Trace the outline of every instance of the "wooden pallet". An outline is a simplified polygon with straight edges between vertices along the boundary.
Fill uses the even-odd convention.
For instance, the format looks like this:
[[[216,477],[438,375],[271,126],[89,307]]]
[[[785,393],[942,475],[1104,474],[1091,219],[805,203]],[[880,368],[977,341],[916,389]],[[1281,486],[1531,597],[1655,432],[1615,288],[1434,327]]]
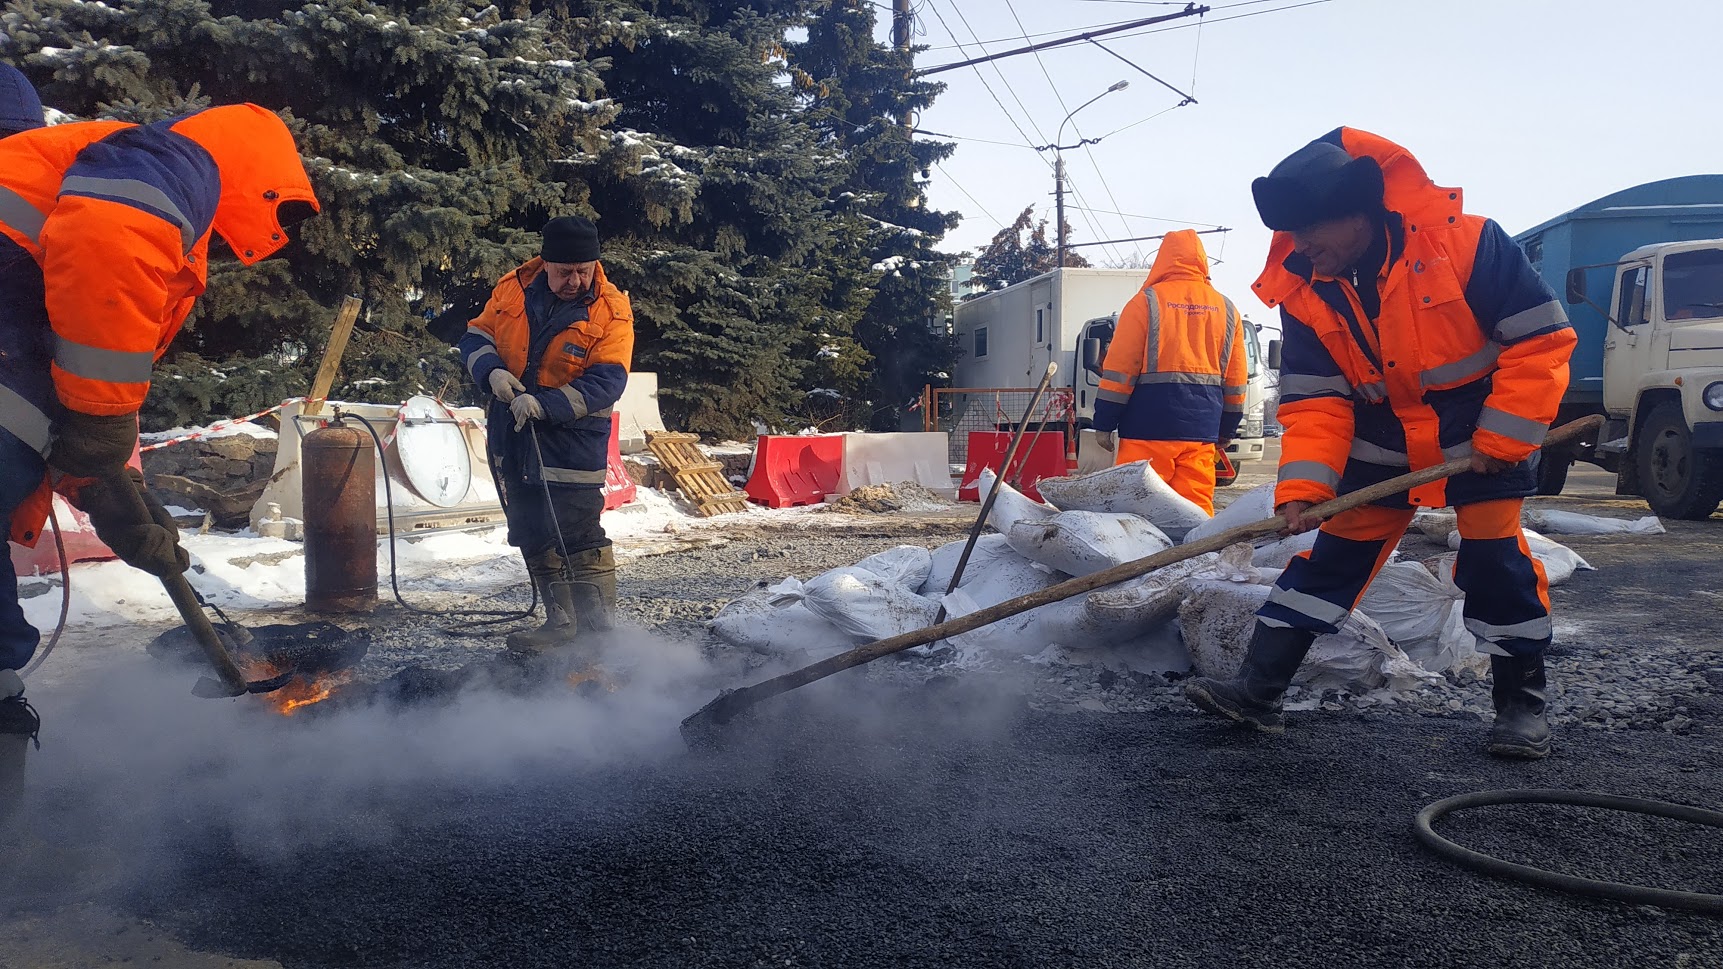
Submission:
[[[684,496],[706,517],[743,511],[748,507],[745,493],[736,490],[724,476],[722,464],[712,460],[698,450],[698,435],[673,432],[647,432],[648,447],[666,471],[671,473]]]

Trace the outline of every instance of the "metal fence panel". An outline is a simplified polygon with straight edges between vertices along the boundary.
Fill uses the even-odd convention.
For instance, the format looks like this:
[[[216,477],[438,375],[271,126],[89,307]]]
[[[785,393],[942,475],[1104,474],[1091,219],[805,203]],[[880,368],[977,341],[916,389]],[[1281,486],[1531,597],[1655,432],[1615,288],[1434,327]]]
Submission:
[[[923,394],[924,430],[948,432],[950,440],[950,463],[957,468],[966,467],[968,456],[968,433],[974,431],[1015,431],[1021,421],[1034,393],[1033,388],[929,388]],[[1064,434],[1067,453],[1072,452],[1077,432],[1073,392],[1068,388],[1046,390],[1029,420],[1029,432],[1040,430]]]

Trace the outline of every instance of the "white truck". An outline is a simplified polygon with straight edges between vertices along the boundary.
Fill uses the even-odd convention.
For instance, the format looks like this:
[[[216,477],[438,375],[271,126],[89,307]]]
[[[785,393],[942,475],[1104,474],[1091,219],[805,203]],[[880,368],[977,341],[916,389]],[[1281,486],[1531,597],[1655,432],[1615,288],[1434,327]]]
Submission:
[[[1050,361],[1059,364],[1058,385],[1071,389],[1079,428],[1091,428],[1102,363],[1121,309],[1140,291],[1148,271],[1143,269],[1062,268],[956,304],[953,326],[962,354],[954,374],[954,384],[961,388],[988,389],[1033,388]],[[1249,375],[1245,419],[1227,454],[1234,467],[1264,457],[1264,404],[1267,398],[1266,371],[1277,367],[1278,341],[1271,341],[1269,359],[1263,354],[1256,325],[1245,320],[1246,348]],[[1094,453],[1083,434],[1085,445],[1078,458],[1083,468],[1093,467],[1111,459]]]

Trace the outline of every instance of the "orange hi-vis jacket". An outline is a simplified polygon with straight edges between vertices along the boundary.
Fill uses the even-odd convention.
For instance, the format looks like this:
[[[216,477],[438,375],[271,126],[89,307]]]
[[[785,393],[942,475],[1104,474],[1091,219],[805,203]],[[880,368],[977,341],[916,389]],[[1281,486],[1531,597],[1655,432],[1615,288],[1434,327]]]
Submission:
[[[457,346],[475,383],[488,393],[490,373],[505,367],[540,401],[548,418],[536,429],[538,448],[527,448],[524,434],[515,434],[507,407],[494,400],[487,431],[492,451],[509,468],[538,466],[544,482],[595,488],[604,483],[613,408],[626,386],[634,343],[633,316],[628,296],[607,280],[601,263],[597,267],[591,288],[583,299],[572,304],[540,291],[541,318],[535,318],[529,295],[543,271],[543,261],[536,257],[502,278],[493,289],[491,298]]]
[[[1576,341],[1561,306],[1519,249],[1495,222],[1463,212],[1460,191],[1434,185],[1415,158],[1398,145],[1367,132],[1342,127],[1324,137],[1357,158],[1370,156],[1381,166],[1385,184],[1387,253],[1378,279],[1356,281],[1316,276],[1287,233],[1275,232],[1266,268],[1254,285],[1259,298],[1283,312],[1283,357],[1277,418],[1286,428],[1275,503],[1318,502],[1406,472],[1477,452],[1515,465],[1499,475],[1464,474],[1415,489],[1394,505],[1462,505],[1534,493],[1536,454],[1568,384],[1568,359]],[[1358,288],[1368,286],[1379,308],[1374,316],[1367,313]]]
[[[254,104],[215,107],[180,118],[147,125],[108,122],[73,123],[31,130],[0,140],[0,425],[45,455],[50,448],[54,407],[97,416],[137,412],[148,393],[153,365],[169,345],[205,287],[210,233],[219,233],[247,266],[272,254],[288,242],[277,213],[285,201],[318,205],[290,132],[276,115]],[[13,539],[33,542],[47,510],[47,487],[14,515]]]
[[[1209,284],[1209,265],[1200,238],[1193,229],[1167,233],[1142,290],[1121,311],[1104,361],[1093,424],[1098,431],[1117,431],[1120,438],[1213,443],[1234,436],[1243,417],[1248,373],[1246,339],[1237,308]]]

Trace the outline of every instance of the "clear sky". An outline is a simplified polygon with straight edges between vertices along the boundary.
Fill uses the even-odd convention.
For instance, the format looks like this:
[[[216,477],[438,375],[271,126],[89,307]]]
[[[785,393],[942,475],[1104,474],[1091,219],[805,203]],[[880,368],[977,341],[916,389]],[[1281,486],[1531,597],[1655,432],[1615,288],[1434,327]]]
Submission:
[[[1065,114],[1121,79],[1130,86],[1086,107],[1066,127],[1064,144],[1075,142],[1073,128],[1101,143],[1064,154],[1076,206],[1129,215],[1071,212],[1072,242],[1145,235],[1182,227],[1174,219],[1233,228],[1223,236],[1206,236],[1216,285],[1261,323],[1275,325],[1267,310],[1249,294],[1270,240],[1251,203],[1250,182],[1303,143],[1341,125],[1373,130],[1410,148],[1438,184],[1464,188],[1467,211],[1495,218],[1512,234],[1611,191],[1665,177],[1723,170],[1723,0],[1213,0],[1203,25],[1101,39],[1105,45],[1198,100],[1170,111],[1181,97],[1089,43],[939,74],[950,86],[917,123],[921,129],[1008,144],[960,140],[957,154],[933,172],[931,203],[965,217],[944,248],[978,248],[1028,204],[1052,216],[1051,156],[1024,146],[1051,142]],[[1180,10],[1184,5],[1133,0],[915,0],[921,68],[1025,45],[1025,31],[1035,40]],[[1079,249],[1097,265],[1132,256],[1133,247]]]

